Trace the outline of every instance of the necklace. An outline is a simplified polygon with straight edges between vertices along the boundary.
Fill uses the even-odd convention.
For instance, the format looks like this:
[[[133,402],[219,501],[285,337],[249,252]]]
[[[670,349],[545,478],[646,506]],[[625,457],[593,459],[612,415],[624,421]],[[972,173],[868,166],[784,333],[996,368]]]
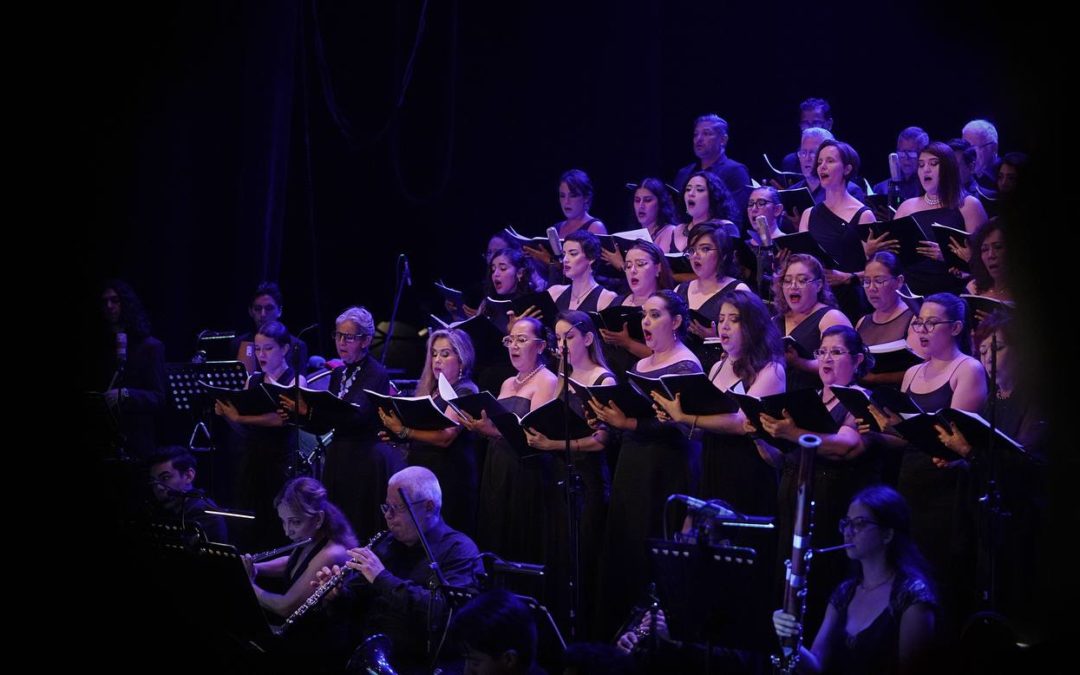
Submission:
[[[592,289],[598,285],[594,280],[581,294],[574,295],[571,287],[571,299],[573,304],[578,305],[581,301]]]
[[[540,364],[532,371],[522,378],[520,375],[515,375],[514,379],[515,385],[515,391],[524,385],[535,375],[542,369],[544,368],[544,364]]]
[[[339,387],[338,398],[344,399],[362,369],[362,363],[360,363],[347,378],[343,379]],[[348,365],[353,365],[349,363],[346,367],[347,370]]]
[[[941,204],[941,199],[935,196],[931,196],[929,193],[925,193],[923,197],[925,202],[929,205],[936,207]]]
[[[869,592],[878,588],[885,585],[893,580],[894,574],[890,574],[887,578],[880,582],[871,586],[866,586],[865,583],[858,585],[864,592]]]

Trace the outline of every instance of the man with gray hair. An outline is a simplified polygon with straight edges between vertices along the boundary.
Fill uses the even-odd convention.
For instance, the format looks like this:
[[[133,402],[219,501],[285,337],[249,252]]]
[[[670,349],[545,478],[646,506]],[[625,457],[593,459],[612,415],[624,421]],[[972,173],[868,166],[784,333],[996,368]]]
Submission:
[[[699,161],[681,168],[676,175],[674,185],[681,194],[692,175],[699,171],[708,171],[716,175],[730,192],[736,206],[735,223],[745,225],[745,216],[741,209],[747,202],[750,190],[750,177],[746,166],[726,156],[726,147],[728,140],[728,123],[716,114],[707,114],[696,119],[693,139],[694,152]]]
[[[413,511],[446,583],[454,587],[471,587],[482,570],[477,546],[468,536],[449,527],[441,517],[442,491],[435,475],[428,468],[413,466],[401,470],[391,476],[388,483],[386,501],[381,507],[390,536],[371,546],[358,547],[347,551],[351,557],[346,566],[360,573],[344,588],[343,599],[356,605],[347,615],[357,621],[361,638],[381,633],[389,637],[393,648],[393,661],[396,667],[427,664],[429,656],[425,644],[431,627],[443,628],[448,611],[444,596],[429,589],[434,576],[417,530],[406,505],[406,500]],[[341,570],[336,566],[332,570],[324,567],[317,577],[320,583]],[[342,614],[345,602],[335,599],[334,614]]]
[[[975,119],[967,123],[962,130],[962,138],[970,143],[976,152],[974,178],[980,187],[992,194],[997,190],[997,169],[1000,159],[998,155],[999,146],[997,129],[992,123],[983,119]]]

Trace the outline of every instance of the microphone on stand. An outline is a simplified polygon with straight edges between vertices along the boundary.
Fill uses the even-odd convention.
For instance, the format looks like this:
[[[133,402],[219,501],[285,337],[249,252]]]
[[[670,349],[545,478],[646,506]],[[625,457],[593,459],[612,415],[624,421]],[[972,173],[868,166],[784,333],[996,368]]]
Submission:
[[[403,261],[403,273],[405,282],[410,288],[412,284],[411,273],[407,256],[404,253],[399,256]]]
[[[900,183],[902,176],[899,161],[898,153],[894,152],[889,154],[889,159],[888,157],[890,175],[889,188],[889,202],[894,208],[899,206],[900,202]]]
[[[555,257],[561,260],[564,254],[563,248],[559,236],[558,230],[555,226],[547,227],[547,235],[549,243],[554,253]]]

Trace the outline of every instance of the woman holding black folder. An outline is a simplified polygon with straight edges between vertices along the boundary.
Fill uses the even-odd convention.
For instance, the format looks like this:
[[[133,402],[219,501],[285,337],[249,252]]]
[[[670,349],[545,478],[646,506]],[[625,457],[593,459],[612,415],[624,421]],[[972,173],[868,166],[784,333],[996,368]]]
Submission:
[[[862,281],[864,292],[874,311],[859,318],[855,327],[863,341],[868,345],[877,345],[907,340],[909,325],[915,313],[899,293],[905,282],[905,278],[896,256],[892,252],[878,251],[867,261]],[[903,370],[898,372],[866,373],[860,381],[868,385],[890,385],[897,388],[903,380]]]
[[[508,559],[533,563],[545,562],[546,534],[548,515],[544,500],[545,480],[542,463],[538,457],[522,458],[503,436],[485,412],[478,419],[463,413],[462,422],[467,429],[487,437],[489,442],[480,485],[479,544],[482,549],[493,551]],[[506,379],[500,388],[498,400],[510,412],[520,417],[553,399],[557,391],[558,377],[546,367],[546,355],[549,347],[545,329],[536,318],[521,318],[512,324],[504,342],[516,374]]]
[[[993,218],[978,228],[971,237],[971,247],[973,254],[970,261],[972,277],[966,288],[967,293],[1006,302],[1013,302],[1013,296],[1007,284],[1008,264],[1004,225],[1004,221],[999,218]],[[982,312],[977,312],[976,319],[982,320]]]
[[[437,477],[443,493],[442,515],[444,520],[456,529],[474,537],[476,533],[477,499],[479,487],[479,471],[473,434],[465,431],[461,425],[437,430],[409,429],[391,410],[388,414],[379,407],[378,414],[389,433],[386,439],[395,438],[408,442],[407,466],[422,466],[431,470]],[[444,377],[459,397],[474,394],[480,391],[470,378],[475,362],[473,346],[468,335],[462,331],[454,329],[434,330],[427,341],[427,359],[413,396],[430,396],[442,412],[452,419],[456,419],[456,413],[441,396],[439,390],[439,376]]]
[[[723,499],[740,513],[767,516],[776,514],[777,477],[775,470],[763,461],[744,427],[747,418],[741,410],[729,414],[693,415],[685,413],[681,396],[672,401],[654,392],[653,397],[666,415],[676,422],[703,429],[702,446],[702,480],[699,495],[705,499]],[[725,295],[718,315],[720,339],[725,355],[709,371],[709,378],[715,387],[721,390],[761,397],[784,392],[785,384],[782,343],[776,327],[769,319],[767,309],[757,296],[747,291],[735,291]]]
[[[625,254],[625,271],[629,292],[614,301],[613,306],[641,307],[656,291],[671,289],[674,284],[671,272],[662,250],[654,243],[637,240]],[[624,373],[638,360],[650,355],[651,351],[644,342],[631,338],[628,325],[624,324],[622,330],[618,331],[603,329],[599,331],[604,343],[604,356],[614,373]]]
[[[567,236],[563,244],[562,273],[571,283],[549,286],[548,292],[560,312],[575,310],[596,312],[607,307],[616,298],[616,294],[600,285],[596,280],[593,273],[593,265],[600,258],[601,246],[596,236],[587,231],[579,230]]]
[[[913,535],[942,580],[942,599],[946,610],[956,610],[955,600],[968,576],[957,571],[970,569],[971,524],[958,518],[957,501],[963,467],[957,463],[945,468],[936,467],[930,455],[908,444],[894,428],[902,419],[892,411],[871,406],[870,411],[884,432],[875,436],[888,446],[904,448],[897,488],[912,506]],[[929,356],[926,362],[907,370],[901,388],[920,409],[932,413],[947,407],[976,413],[983,408],[987,396],[986,374],[981,362],[965,353],[964,346],[970,339],[966,326],[966,306],[963,300],[952,294],[942,293],[928,296],[910,327]],[[860,432],[868,433],[866,427],[860,426]]]
[[[648,562],[645,555],[645,539],[664,535],[664,503],[671,493],[692,494],[696,491],[700,473],[700,446],[688,437],[686,430],[673,422],[660,422],[655,416],[629,417],[616,405],[606,405],[593,398],[589,405],[601,423],[624,432],[622,446],[613,481],[606,532],[600,606],[607,612],[604,630],[613,630],[624,618],[634,598],[641,594],[647,580]],[[684,300],[673,291],[657,291],[645,304],[642,325],[646,343],[653,353],[634,365],[633,372],[652,378],[674,373],[701,373],[701,366],[697,358],[683,343],[688,324],[688,309]]]
[[[289,455],[295,451],[296,433],[291,429],[285,428],[285,420],[276,411],[258,415],[242,415],[230,401],[216,400],[215,412],[226,419],[242,439],[236,489],[237,507],[255,512],[253,540],[245,543],[251,548],[270,548],[280,539],[280,531],[272,501],[287,479]],[[287,362],[293,339],[284,325],[275,320],[260,326],[253,338],[253,351],[261,369],[248,378],[245,389],[251,389],[265,382],[286,387],[294,386],[297,375]],[[298,376],[300,386],[306,386],[306,380],[302,374]]]
[[[836,301],[825,279],[825,270],[819,261],[811,255],[793,254],[786,259],[782,271],[774,280],[774,299],[779,313],[774,319],[783,336],[790,336],[808,354],[819,348],[821,332],[834,325],[852,326],[846,315],[836,308]],[[821,385],[818,373],[819,364],[816,359],[799,356],[799,351],[793,344],[785,348],[787,391],[804,388],[817,388]]]

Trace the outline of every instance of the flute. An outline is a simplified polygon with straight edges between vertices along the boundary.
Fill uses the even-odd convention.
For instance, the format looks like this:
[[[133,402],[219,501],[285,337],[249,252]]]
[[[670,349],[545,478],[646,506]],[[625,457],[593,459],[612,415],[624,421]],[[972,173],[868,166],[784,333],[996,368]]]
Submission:
[[[280,547],[251,555],[251,562],[254,563],[260,562],[277,557],[292,550],[305,545],[311,542],[312,538],[309,537],[302,540]]]

